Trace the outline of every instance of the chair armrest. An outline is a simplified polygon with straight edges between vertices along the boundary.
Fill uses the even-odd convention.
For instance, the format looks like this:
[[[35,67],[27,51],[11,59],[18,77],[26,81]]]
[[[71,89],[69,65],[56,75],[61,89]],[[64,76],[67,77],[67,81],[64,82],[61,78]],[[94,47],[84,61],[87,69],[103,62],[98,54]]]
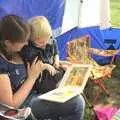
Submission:
[[[94,54],[106,57],[109,56],[113,56],[119,53],[120,51],[120,50],[105,50],[93,48],[88,48],[88,53],[90,54]]]

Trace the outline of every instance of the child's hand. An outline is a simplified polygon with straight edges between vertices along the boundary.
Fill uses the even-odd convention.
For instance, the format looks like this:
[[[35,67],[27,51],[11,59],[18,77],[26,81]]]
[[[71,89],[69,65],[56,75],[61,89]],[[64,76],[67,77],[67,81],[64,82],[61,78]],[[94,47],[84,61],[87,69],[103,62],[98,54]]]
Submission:
[[[70,66],[73,64],[67,61],[60,61],[60,67],[61,67],[65,70]]]
[[[60,61],[60,64],[65,65],[69,65],[67,66],[72,65],[72,63],[68,61]]]
[[[58,69],[60,66],[59,62],[55,62],[53,65],[54,67]]]
[[[59,55],[55,55],[54,62],[53,66],[58,69],[60,66],[59,59]]]
[[[55,75],[57,71],[56,70],[53,66],[49,64],[45,64],[46,68],[53,77]]]

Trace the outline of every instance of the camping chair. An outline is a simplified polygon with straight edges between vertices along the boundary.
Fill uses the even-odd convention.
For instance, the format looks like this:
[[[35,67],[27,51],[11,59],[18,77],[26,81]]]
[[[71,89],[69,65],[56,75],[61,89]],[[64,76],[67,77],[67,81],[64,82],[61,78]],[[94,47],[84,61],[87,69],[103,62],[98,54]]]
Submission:
[[[100,53],[104,51],[105,50],[101,50],[101,52],[96,52],[96,50],[99,51],[98,49],[90,48],[90,36],[86,35],[86,36],[81,37],[67,42],[67,60],[71,62],[72,63],[88,64],[92,64],[93,66],[93,68],[89,77],[89,78],[95,85],[99,86],[99,88],[109,96],[110,94],[107,89],[104,83],[105,78],[110,78],[112,73],[113,68],[115,68],[115,64],[114,66],[112,63],[114,59],[116,53],[117,55],[118,51],[112,51],[114,53],[110,54],[109,52],[111,51],[104,52],[105,53],[109,53],[108,56],[110,55],[113,56],[110,64],[108,65],[106,65],[102,66],[96,63],[95,60],[92,59],[91,54],[99,54],[97,53],[102,54]],[[96,93],[95,97],[92,103],[92,105],[94,105],[100,94],[100,90],[99,89]],[[86,99],[87,103],[88,103],[87,97]],[[108,55],[106,54],[105,54],[106,56]]]

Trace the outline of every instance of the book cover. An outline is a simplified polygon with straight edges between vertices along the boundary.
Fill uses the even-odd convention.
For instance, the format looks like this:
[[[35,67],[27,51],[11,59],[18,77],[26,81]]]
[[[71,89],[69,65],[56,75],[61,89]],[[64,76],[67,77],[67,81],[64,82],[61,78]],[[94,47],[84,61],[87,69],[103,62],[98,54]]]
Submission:
[[[90,72],[92,68],[92,65],[86,64],[73,64],[72,66],[68,67],[60,83],[59,84],[58,88],[55,88],[57,89],[51,91],[39,96],[40,99],[48,100],[49,101],[60,102],[62,102],[60,103],[65,102],[75,96],[83,92],[83,90],[87,82]]]

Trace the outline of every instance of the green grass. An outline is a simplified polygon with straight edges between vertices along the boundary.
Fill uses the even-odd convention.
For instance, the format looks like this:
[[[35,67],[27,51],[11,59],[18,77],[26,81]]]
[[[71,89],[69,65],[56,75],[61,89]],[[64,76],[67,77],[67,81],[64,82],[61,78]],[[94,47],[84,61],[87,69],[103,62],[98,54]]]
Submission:
[[[110,11],[111,19],[111,23],[113,27],[120,27],[120,2],[119,4],[120,1],[118,0],[110,0]]]

